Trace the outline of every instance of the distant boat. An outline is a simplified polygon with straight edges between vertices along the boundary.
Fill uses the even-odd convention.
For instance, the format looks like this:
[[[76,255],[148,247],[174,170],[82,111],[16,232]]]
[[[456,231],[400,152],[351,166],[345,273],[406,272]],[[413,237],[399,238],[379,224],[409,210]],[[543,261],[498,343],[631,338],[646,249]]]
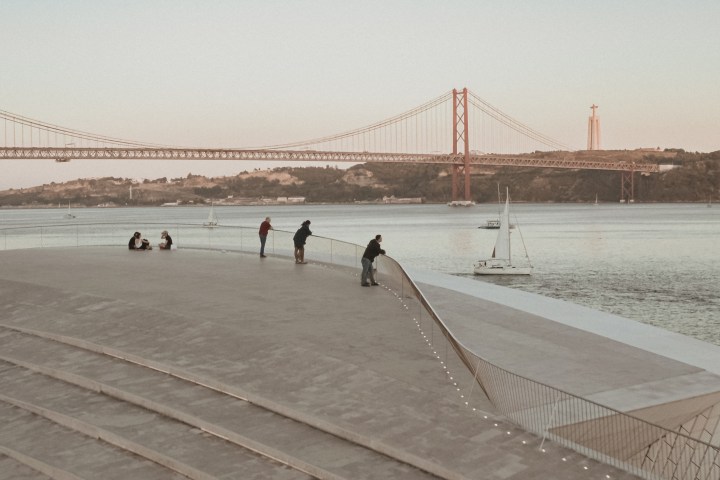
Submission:
[[[485,225],[481,225],[477,228],[486,229],[499,229],[501,225],[501,223],[499,219],[487,219]],[[513,229],[515,228],[515,224],[510,224],[508,228]]]
[[[203,227],[210,228],[214,228],[219,226],[218,219],[214,211],[214,206],[211,202],[211,208],[209,213],[207,222],[203,223]]]
[[[500,226],[494,249],[490,258],[485,260],[481,260],[474,266],[474,273],[478,275],[531,275],[532,269],[526,250],[525,252],[526,262],[522,265],[513,262],[511,251],[511,247],[509,215],[509,190],[506,188],[506,199],[504,209],[500,217]]]
[[[447,203],[448,206],[457,207],[459,206],[464,207],[470,207],[475,205],[474,201],[461,200],[459,201],[452,201]]]
[[[488,229],[499,229],[500,227],[500,223],[501,223],[499,219],[488,219],[485,225],[482,225],[477,228]]]
[[[483,229],[500,229],[501,223],[499,218],[497,219],[488,219],[485,224],[477,227]],[[500,191],[500,187],[499,182],[497,186],[498,190],[498,217],[502,216],[502,211],[503,203],[501,197]],[[510,224],[508,228],[515,228],[515,224]]]
[[[65,219],[72,219],[77,217],[71,213],[70,206],[70,202],[68,202],[68,208],[67,213],[62,217]]]

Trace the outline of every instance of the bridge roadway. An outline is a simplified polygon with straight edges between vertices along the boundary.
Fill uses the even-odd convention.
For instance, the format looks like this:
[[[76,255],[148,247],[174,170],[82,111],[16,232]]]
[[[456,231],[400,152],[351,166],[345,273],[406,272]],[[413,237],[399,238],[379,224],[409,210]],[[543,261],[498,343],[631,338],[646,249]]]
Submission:
[[[338,162],[361,163],[371,162],[392,163],[414,163],[464,165],[464,156],[460,154],[387,153],[308,150],[220,149],[206,148],[140,147],[100,147],[96,148],[60,147],[0,147],[0,160],[18,159],[67,161],[76,160],[223,160],[305,162]],[[648,173],[659,173],[659,167],[656,163],[632,162],[610,158],[600,159],[587,158],[575,152],[568,152],[561,158],[539,155],[517,155],[469,154],[469,165],[485,166],[540,167],[549,168],[597,170]]]
[[[477,412],[464,407],[437,358],[428,349],[402,299],[385,287],[360,288],[356,270],[312,262],[312,243],[308,244],[308,265],[297,265],[287,258],[198,250],[131,252],[120,246],[0,251],[0,480],[47,478],[74,479],[265,478],[398,479],[616,479],[636,477],[589,459],[510,425],[477,389],[472,393]],[[699,362],[686,363],[608,338],[609,332],[587,332],[582,325],[569,325],[579,311],[572,306],[473,281],[416,271],[422,289],[463,342],[481,349],[484,357],[566,389],[596,396],[635,409],[673,395],[684,377],[696,379],[695,393],[720,390],[719,378],[696,363],[720,365],[717,347],[703,346],[697,351]],[[668,344],[699,347],[671,335]],[[647,392],[665,384],[651,399]]]

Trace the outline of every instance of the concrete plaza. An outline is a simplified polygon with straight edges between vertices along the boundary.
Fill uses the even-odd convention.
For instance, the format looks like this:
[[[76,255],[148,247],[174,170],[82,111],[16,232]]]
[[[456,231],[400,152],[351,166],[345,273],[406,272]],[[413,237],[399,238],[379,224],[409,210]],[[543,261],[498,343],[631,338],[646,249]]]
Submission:
[[[515,427],[497,411],[479,388],[455,384],[420,333],[414,312],[397,293],[385,287],[360,288],[358,270],[312,262],[299,266],[288,258],[219,251],[192,250],[133,252],[122,248],[92,247],[0,251],[0,479],[32,478],[91,479],[163,478],[518,479],[636,478]],[[519,294],[513,308],[513,293],[489,287],[480,295],[468,295],[441,276],[419,272],[413,276],[442,318],[463,342],[505,368],[624,410],[637,410],[682,397],[677,388],[708,398],[720,391],[718,372],[612,338],[522,307],[544,302]],[[708,346],[704,359],[719,349]],[[471,398],[471,409],[461,399]],[[561,313],[565,305],[551,308]]]

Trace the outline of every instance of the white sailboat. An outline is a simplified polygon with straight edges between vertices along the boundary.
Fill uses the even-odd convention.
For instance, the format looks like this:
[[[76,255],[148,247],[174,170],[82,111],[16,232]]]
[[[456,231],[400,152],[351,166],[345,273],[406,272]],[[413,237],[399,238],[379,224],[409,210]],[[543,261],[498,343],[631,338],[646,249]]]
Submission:
[[[533,268],[525,250],[525,261],[521,264],[514,262],[511,251],[509,203],[509,192],[506,188],[506,200],[503,212],[500,217],[500,227],[498,230],[498,234],[491,258],[485,260],[481,260],[474,266],[474,273],[477,275],[527,275],[531,274]]]
[[[70,202],[68,202],[68,208],[67,213],[62,217],[65,219],[72,219],[77,217],[71,213],[70,206]]]
[[[218,221],[218,219],[214,211],[214,205],[215,204],[211,203],[211,208],[209,213],[207,222],[203,222],[203,227],[210,228],[214,228],[219,226]]]

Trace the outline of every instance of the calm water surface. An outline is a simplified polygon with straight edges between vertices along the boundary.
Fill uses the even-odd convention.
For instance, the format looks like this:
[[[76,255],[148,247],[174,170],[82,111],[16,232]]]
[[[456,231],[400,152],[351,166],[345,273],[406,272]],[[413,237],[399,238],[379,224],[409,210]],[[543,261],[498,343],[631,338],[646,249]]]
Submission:
[[[313,234],[365,245],[376,233],[382,233],[388,254],[406,265],[453,274],[562,299],[692,336],[720,345],[720,204],[710,208],[703,204],[604,204],[598,205],[514,204],[511,209],[512,220],[521,226],[513,232],[513,249],[521,255],[524,242],[535,270],[530,277],[477,277],[472,274],[472,263],[491,254],[497,231],[476,228],[498,214],[497,205],[482,205],[466,208],[453,208],[442,205],[345,205],[214,207],[221,224],[256,227],[269,214],[276,229],[294,231],[304,219],[311,219]],[[209,209],[205,207],[159,207],[155,208],[106,208],[73,209],[77,217],[73,222],[165,223],[201,223],[206,220]],[[62,218],[65,209],[0,210],[0,226],[68,223]],[[307,245],[308,257],[313,258],[311,238]]]

